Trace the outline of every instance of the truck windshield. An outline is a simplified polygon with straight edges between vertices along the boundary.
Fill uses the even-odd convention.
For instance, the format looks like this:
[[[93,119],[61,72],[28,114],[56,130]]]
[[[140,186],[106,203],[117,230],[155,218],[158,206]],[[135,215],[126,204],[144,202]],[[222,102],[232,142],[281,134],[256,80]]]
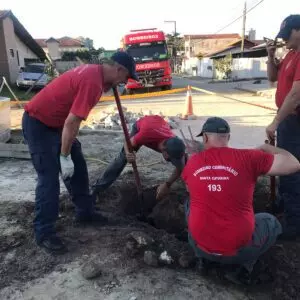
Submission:
[[[162,43],[145,43],[132,45],[128,45],[127,50],[127,51],[137,62],[140,61],[151,61],[166,60],[168,56],[167,55],[167,48],[165,44],[166,43],[160,42]]]
[[[43,73],[44,71],[44,66],[42,65],[28,65],[24,68],[24,72],[31,73]]]

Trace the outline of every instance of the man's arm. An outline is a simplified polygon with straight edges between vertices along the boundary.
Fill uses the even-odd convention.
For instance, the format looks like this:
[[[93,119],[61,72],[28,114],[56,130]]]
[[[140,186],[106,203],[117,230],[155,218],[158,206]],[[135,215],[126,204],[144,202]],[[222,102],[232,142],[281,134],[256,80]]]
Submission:
[[[293,113],[300,104],[300,81],[294,81],[292,88],[285,99],[274,120],[275,123],[278,124],[284,120],[287,116]]]
[[[175,168],[168,179],[167,180],[166,182],[169,189],[175,181],[179,178],[180,178],[181,173],[183,172],[177,168]]]
[[[82,119],[78,117],[71,113],[70,112],[66,120],[63,128],[61,146],[61,153],[63,156],[67,156],[70,154],[72,145],[78,133]]]
[[[273,146],[269,144],[264,144],[261,146],[257,148],[267,153],[273,154],[274,156],[274,160],[272,165],[270,169],[267,173],[266,175],[276,176],[287,175],[300,171],[300,164],[297,158],[294,156],[289,152],[283,149],[276,147]]]

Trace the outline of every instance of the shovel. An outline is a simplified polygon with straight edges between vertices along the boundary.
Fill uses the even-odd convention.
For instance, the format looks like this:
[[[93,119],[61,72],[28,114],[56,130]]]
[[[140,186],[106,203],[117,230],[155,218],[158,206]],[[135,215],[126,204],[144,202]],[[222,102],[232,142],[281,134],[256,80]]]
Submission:
[[[276,177],[274,176],[270,176],[270,198],[272,205],[273,211],[273,213],[275,209],[276,193]],[[265,140],[265,143],[267,143],[273,146],[275,146],[275,139],[271,139],[273,140]]]
[[[114,87],[113,90],[114,95],[119,114],[122,128],[124,133],[125,139],[129,152],[132,153],[133,151],[133,147],[132,147],[129,134],[125,120],[121,104],[118,92],[116,87]],[[143,192],[140,178],[136,163],[137,162],[133,162],[132,165],[133,170],[135,178],[136,185],[138,197],[138,200],[140,204],[140,214],[139,219],[146,217],[144,216],[143,205]]]

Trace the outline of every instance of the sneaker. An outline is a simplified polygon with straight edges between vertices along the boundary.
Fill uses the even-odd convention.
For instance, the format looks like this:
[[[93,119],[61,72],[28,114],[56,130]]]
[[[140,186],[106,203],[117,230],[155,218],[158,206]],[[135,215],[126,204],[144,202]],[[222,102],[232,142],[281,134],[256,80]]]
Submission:
[[[48,253],[53,254],[63,254],[67,252],[68,250],[64,244],[63,244],[62,240],[55,235],[51,235],[51,236],[45,238],[38,242],[37,241],[38,246],[45,249]]]
[[[104,225],[108,223],[108,219],[101,214],[97,212],[94,212],[88,215],[77,216],[75,220],[76,220],[77,223],[82,224],[89,224],[100,225]]]

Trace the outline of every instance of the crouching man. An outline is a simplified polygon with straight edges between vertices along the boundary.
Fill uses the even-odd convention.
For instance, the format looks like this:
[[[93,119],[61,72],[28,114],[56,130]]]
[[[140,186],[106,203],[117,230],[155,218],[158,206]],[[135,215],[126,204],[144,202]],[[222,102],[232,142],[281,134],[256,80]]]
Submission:
[[[182,140],[175,136],[167,122],[161,117],[157,115],[153,115],[149,116],[145,116],[138,120],[133,126],[130,134],[131,138],[131,143],[135,152],[138,151],[141,146],[145,146],[154,150],[154,151],[162,153],[165,160],[170,162],[176,167],[167,181],[159,185],[157,192],[157,199],[159,200],[168,194],[171,186],[180,176],[186,160],[185,150],[185,146]],[[105,190],[116,180],[126,166],[127,162],[131,163],[136,160],[135,153],[130,153],[125,142],[125,143],[119,154],[115,159],[108,167],[93,187],[93,194],[96,194]]]
[[[267,213],[259,213],[254,216],[253,205],[253,194],[257,178],[261,175],[287,175],[300,170],[300,165],[297,159],[287,151],[274,147],[268,144],[264,144],[256,149],[235,149],[228,146],[230,135],[230,128],[226,120],[213,116],[206,121],[199,136],[203,136],[204,151],[193,155],[187,163],[182,173],[182,177],[186,184],[190,197],[186,207],[186,213],[188,222],[189,240],[197,256],[205,262],[216,262],[222,264],[240,265],[233,279],[249,283],[253,268],[259,257],[271,247],[282,232],[281,224],[275,217]]]

